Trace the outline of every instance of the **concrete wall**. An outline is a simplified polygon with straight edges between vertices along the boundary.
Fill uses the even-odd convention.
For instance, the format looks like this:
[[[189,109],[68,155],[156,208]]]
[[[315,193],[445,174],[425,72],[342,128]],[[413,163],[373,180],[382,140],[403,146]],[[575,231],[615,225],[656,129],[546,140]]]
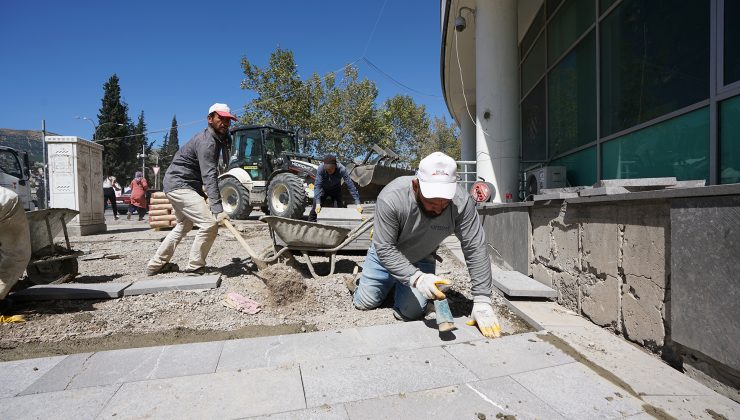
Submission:
[[[740,401],[740,353],[737,345],[740,341],[740,185],[623,194],[619,196],[566,199],[513,205],[485,206],[480,208],[488,243],[500,253],[490,257],[497,266],[522,272],[559,291],[558,302],[600,325],[662,356],[677,367],[697,370],[696,379],[702,379],[718,391]],[[528,261],[526,269],[521,266],[525,254]]]

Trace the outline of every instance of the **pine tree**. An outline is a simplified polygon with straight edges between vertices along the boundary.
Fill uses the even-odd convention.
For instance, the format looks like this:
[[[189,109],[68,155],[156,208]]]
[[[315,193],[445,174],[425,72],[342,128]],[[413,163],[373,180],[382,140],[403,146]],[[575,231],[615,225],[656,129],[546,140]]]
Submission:
[[[113,139],[101,143],[105,148],[103,152],[103,171],[105,175],[114,175],[122,181],[133,176],[129,171],[136,159],[135,149],[131,146],[130,137],[132,126],[128,113],[128,105],[121,100],[121,91],[118,76],[114,73],[104,85],[104,94],[98,116],[98,125],[95,134],[95,140],[99,141],[107,139]]]
[[[165,136],[161,147],[159,150],[159,161],[161,178],[163,177],[175,154],[179,149],[179,144],[177,123],[176,116],[173,116],[170,131]]]

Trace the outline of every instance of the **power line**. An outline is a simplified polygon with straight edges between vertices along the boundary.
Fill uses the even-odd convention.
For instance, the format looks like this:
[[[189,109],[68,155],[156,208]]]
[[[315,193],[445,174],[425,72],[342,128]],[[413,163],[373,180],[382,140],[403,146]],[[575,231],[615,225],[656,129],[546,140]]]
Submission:
[[[384,9],[387,3],[387,0],[385,0],[382,6],[377,18],[374,26],[367,41],[363,52],[361,57],[364,58],[370,45],[372,39],[377,28],[378,24],[381,19]]]
[[[378,72],[390,80],[397,85],[403,88],[415,93],[419,95],[430,97],[439,98],[443,97],[439,95],[430,94],[419,91],[404,84],[397,80],[381,69],[367,58],[366,56],[361,59],[366,62],[370,66]]]

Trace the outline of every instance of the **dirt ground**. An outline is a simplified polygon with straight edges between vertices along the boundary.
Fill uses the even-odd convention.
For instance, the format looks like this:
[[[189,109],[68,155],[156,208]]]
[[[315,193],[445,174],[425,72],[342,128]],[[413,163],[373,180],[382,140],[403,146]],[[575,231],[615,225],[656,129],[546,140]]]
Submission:
[[[312,279],[302,257],[298,257],[300,272],[284,265],[270,266],[267,270],[257,271],[237,241],[225,228],[221,228],[207,261],[209,271],[221,273],[221,287],[212,290],[175,291],[105,300],[64,300],[15,303],[12,313],[25,315],[27,323],[0,324],[0,360],[4,361],[55,355],[116,349],[264,336],[397,323],[389,301],[381,308],[369,312],[354,309],[345,282],[355,266],[362,263],[365,254],[339,255],[335,275],[318,280]],[[92,254],[121,254],[119,259],[79,260],[79,274],[73,282],[82,283],[128,282],[182,276],[182,272],[146,277],[146,263],[168,232],[151,230],[146,222],[120,220],[108,225],[108,233],[71,238],[73,248]],[[437,268],[437,273],[453,280],[454,286],[447,294],[453,314],[457,316],[468,315],[472,306],[467,270],[446,248],[440,247],[440,254],[444,260]],[[249,244],[258,251],[272,245],[267,226],[254,218],[235,223]],[[229,292],[236,292],[260,302],[262,310],[254,315],[243,314],[223,305],[222,301]],[[528,326],[505,307],[497,295],[494,301],[504,329],[516,332],[528,331]],[[172,261],[184,269],[195,232],[191,232],[179,245]],[[312,257],[319,274],[329,272],[328,258]]]

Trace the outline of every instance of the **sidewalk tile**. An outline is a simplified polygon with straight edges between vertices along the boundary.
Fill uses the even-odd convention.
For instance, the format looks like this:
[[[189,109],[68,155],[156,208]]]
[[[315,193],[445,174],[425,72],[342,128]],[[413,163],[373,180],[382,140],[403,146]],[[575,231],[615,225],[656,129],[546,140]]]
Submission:
[[[231,371],[239,369],[250,369],[286,365],[309,361],[356,356],[370,352],[355,328],[339,331],[325,331],[306,334],[298,334],[229,341],[225,343],[217,371]]]
[[[573,362],[572,358],[548,343],[539,338],[536,333],[525,333],[477,342],[458,344],[445,347],[447,351],[481,379],[485,379],[509,375]]]
[[[397,351],[459,343],[485,339],[475,327],[465,326],[465,319],[457,318],[455,322],[458,329],[441,337],[434,320],[408,322],[389,325],[381,325],[359,328],[358,333],[365,341],[373,353],[381,353]]]
[[[633,389],[636,395],[713,395],[715,392],[666,364],[655,355],[650,354],[625,340],[597,327],[585,328],[553,327],[551,333],[562,339],[590,361],[611,372]]]
[[[574,312],[553,302],[531,301],[516,301],[509,301],[513,307],[522,312],[538,324],[546,328],[552,326],[594,327],[593,323]]]
[[[148,376],[148,379],[159,379],[173,377],[214,373],[224,344],[223,341],[195,343],[169,346],[164,347],[161,352],[155,365]]]
[[[373,419],[384,418],[391,419],[408,418],[411,412],[415,418],[452,419],[474,419],[479,418],[496,419],[506,415],[514,415],[518,419],[564,419],[543,402],[509,377],[504,377],[485,381],[414,392],[374,399],[345,403],[351,419]]]
[[[306,407],[302,389],[300,373],[298,367],[283,367],[234,372],[227,372],[185,377],[151,380],[123,384],[120,389],[106,406],[99,418],[110,418],[114,416],[128,418],[156,418],[176,419],[191,418],[206,419],[239,418],[302,409]]]
[[[0,398],[12,397],[21,392],[63,360],[66,356],[55,356],[57,357],[39,358],[0,363]]]
[[[441,348],[436,347],[392,353],[322,361],[307,362],[301,365],[307,405],[311,407],[385,396],[456,384],[477,379],[474,375]]]
[[[0,419],[31,419],[78,420],[95,419],[106,403],[116,391],[120,385],[113,385],[101,387],[94,387],[22,396],[0,400]]]
[[[628,394],[625,390],[614,385],[601,377],[585,366],[579,363],[572,363],[565,365],[558,366],[512,375],[513,378],[527,389],[556,410],[560,414],[567,418],[577,419],[594,418],[615,418],[641,413],[643,402]]]
[[[721,395],[717,394],[710,396],[647,396],[643,397],[644,401],[676,418],[706,419],[711,420],[721,419],[723,415],[726,419],[740,419],[740,404]]]
[[[74,377],[82,371],[86,362],[94,353],[79,353],[67,356],[46,373],[19,394],[24,395],[49,392],[60,391],[65,390]]]
[[[323,405],[319,407],[267,415],[264,416],[250,417],[249,420],[264,420],[268,419],[273,420],[291,420],[295,419],[308,420],[349,420],[345,407],[341,405]]]

